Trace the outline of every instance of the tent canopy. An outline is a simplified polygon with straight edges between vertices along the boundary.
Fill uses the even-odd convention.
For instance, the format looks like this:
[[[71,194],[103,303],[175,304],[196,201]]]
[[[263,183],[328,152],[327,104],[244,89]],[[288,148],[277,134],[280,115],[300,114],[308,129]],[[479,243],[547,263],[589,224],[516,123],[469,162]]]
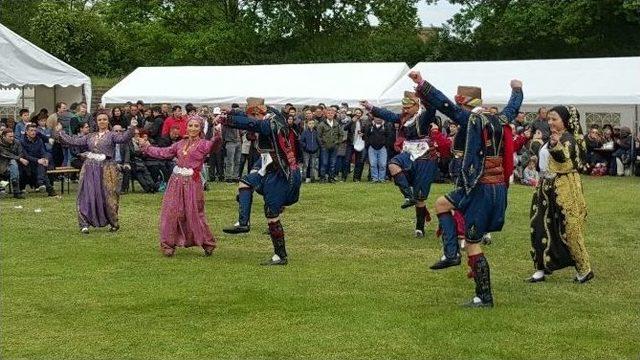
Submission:
[[[19,101],[21,94],[20,90],[16,89],[0,89],[0,106],[13,107],[18,107]]]
[[[91,95],[91,82],[90,78],[71,66],[56,58],[15,33],[0,23],[0,53],[2,57],[0,64],[0,87],[11,88],[42,85],[48,87],[60,86],[65,87],[71,86],[83,88],[85,97],[89,106]]]
[[[611,58],[504,61],[463,62],[444,62],[418,63],[412,70],[420,71],[423,77],[448,96],[454,97],[458,85],[481,86],[483,101],[487,104],[505,104],[508,100],[510,93],[509,81],[515,78],[523,80],[524,104],[601,104],[634,105],[640,104],[640,57]],[[380,97],[378,103],[383,106],[398,106],[405,90],[410,90],[414,88],[413,82],[408,77],[404,76]]]
[[[102,96],[102,104],[133,102],[141,100],[147,103],[174,103],[183,104],[189,102],[196,104],[209,104],[244,103],[247,97],[263,97],[268,104],[316,104],[321,102],[328,105],[346,102],[353,106],[363,99],[375,100],[410,69],[405,63],[337,63],[333,64],[306,64],[227,66],[173,67],[142,67],[137,69]]]

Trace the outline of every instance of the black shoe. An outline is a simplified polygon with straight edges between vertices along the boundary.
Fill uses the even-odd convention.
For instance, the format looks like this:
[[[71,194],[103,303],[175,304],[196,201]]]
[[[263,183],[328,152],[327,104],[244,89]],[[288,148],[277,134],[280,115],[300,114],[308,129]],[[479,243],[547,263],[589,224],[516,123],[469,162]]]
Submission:
[[[25,199],[25,197],[24,193],[14,193],[13,196],[14,198],[19,199]]]
[[[204,256],[208,257],[212,255],[214,249],[212,248],[210,249],[205,249],[204,252]]]
[[[274,261],[273,258],[269,258],[269,259],[261,263],[260,265],[264,266],[281,265],[287,265],[288,261],[287,262],[287,258],[282,258]]]
[[[233,225],[222,230],[223,232],[229,234],[233,234],[248,233],[250,230],[250,226],[246,225]]]
[[[593,271],[591,271],[582,279],[577,278],[579,277],[574,278],[574,282],[578,283],[583,284],[593,279],[594,277],[595,276]]]
[[[484,302],[480,301],[480,299],[476,297],[469,301],[469,302],[462,304],[462,307],[473,308],[490,308],[494,307],[494,306],[493,302]]]
[[[540,278],[536,278],[532,276],[526,279],[525,278],[525,282],[533,283],[544,282],[546,281],[546,276],[544,276]]]
[[[461,259],[459,256],[453,259],[448,259],[441,260],[435,263],[434,265],[430,266],[430,269],[435,270],[443,269],[454,266],[457,266],[461,264]]]
[[[405,199],[405,202],[401,205],[401,209],[404,209],[415,206],[417,203],[418,202],[414,199]]]

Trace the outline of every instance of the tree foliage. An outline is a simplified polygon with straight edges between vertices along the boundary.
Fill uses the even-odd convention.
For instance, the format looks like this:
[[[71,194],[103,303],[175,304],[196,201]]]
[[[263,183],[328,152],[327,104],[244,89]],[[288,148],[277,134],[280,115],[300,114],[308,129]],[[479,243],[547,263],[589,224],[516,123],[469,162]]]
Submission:
[[[416,7],[419,2],[438,2],[436,0],[193,0],[2,0],[0,4],[0,22],[49,52],[88,74],[109,76],[126,74],[139,66],[337,62],[402,61],[410,64],[430,60],[472,60],[640,55],[640,0],[577,0],[573,1],[471,0],[450,0],[463,5],[463,9],[441,31],[425,32],[421,27]]]

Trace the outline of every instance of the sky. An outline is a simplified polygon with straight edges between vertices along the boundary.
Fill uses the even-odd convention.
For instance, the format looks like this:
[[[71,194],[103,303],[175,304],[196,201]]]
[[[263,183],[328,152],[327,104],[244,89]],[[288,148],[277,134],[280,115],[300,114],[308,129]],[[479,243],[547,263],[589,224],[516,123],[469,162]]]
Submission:
[[[440,26],[444,23],[460,10],[461,6],[459,5],[454,5],[445,0],[440,0],[434,5],[427,5],[425,1],[420,1],[417,6],[418,14],[423,26],[427,27],[430,26]]]

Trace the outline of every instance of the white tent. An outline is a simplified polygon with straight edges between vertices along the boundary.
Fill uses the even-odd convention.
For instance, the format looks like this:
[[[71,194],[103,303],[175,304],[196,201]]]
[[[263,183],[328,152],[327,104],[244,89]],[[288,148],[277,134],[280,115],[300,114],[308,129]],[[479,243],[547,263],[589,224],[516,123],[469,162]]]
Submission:
[[[117,104],[142,100],[146,103],[166,103],[183,104],[189,102],[196,104],[217,104],[244,103],[247,97],[263,97],[268,104],[316,104],[322,102],[328,105],[346,102],[353,106],[363,99],[375,100],[410,69],[405,63],[338,63],[334,64],[298,64],[276,65],[225,66],[177,67],[142,67],[137,69],[102,96],[102,104]]]
[[[19,106],[20,102],[21,91],[16,89],[0,89],[0,118],[7,118],[12,116],[15,120],[17,116],[17,107]]]
[[[524,109],[530,111],[541,105],[572,104],[578,106],[579,110],[595,114],[613,114],[612,119],[619,118],[621,124],[631,126],[637,121],[637,107],[640,103],[640,57],[611,58],[504,61],[462,62],[425,62],[417,64],[412,70],[417,70],[435,86],[448,96],[452,97],[456,93],[457,85],[468,85],[481,86],[484,104],[505,105],[510,95],[509,80],[515,78],[523,80],[524,90]],[[413,83],[408,77],[404,76],[378,99],[378,103],[383,106],[399,106],[404,91],[413,89]]]
[[[15,107],[19,106],[20,98],[21,94],[20,90],[14,89],[0,89],[0,106],[7,107]]]
[[[0,23],[0,52],[2,59],[0,63],[0,87],[22,89],[22,106],[29,107],[31,111],[42,108],[47,108],[52,112],[55,102],[62,101],[69,103],[85,100],[90,107],[91,97],[91,81],[89,77],[26,40]],[[27,88],[34,90],[27,92]]]

